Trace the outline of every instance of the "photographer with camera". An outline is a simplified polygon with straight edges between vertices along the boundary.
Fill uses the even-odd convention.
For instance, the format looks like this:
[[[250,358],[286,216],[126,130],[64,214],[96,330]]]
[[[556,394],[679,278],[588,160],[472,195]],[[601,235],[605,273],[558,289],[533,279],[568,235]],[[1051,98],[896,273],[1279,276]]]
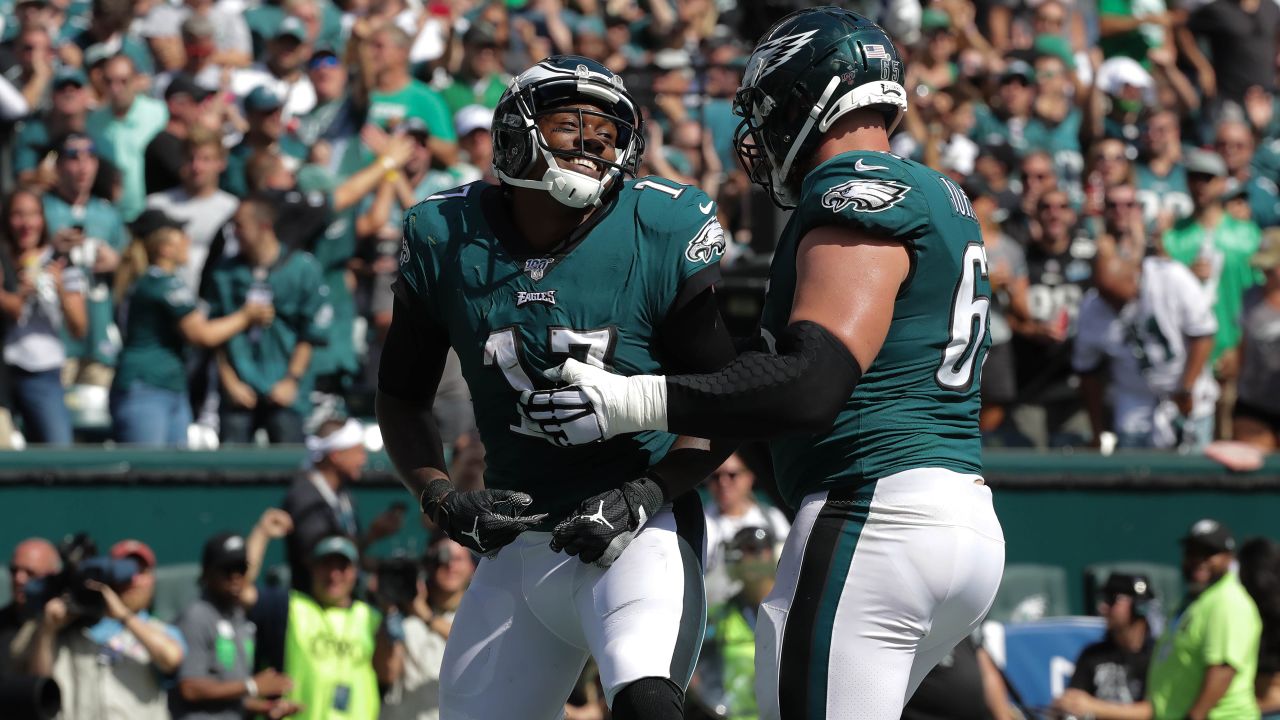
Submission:
[[[163,677],[177,672],[186,649],[177,628],[152,618],[146,610],[153,600],[155,588],[155,554],[147,545],[136,540],[124,540],[113,546],[108,557],[90,557],[93,552],[81,552],[87,559],[68,563],[56,584],[62,592],[46,601],[27,657],[27,673],[53,677],[61,689],[65,718],[93,717],[102,720],[167,720],[169,716]]]
[[[475,572],[475,561],[469,550],[440,533],[429,546],[421,564],[405,559],[385,560],[378,573],[378,595],[386,616],[381,633],[393,643],[386,675],[379,679],[391,686],[384,699],[380,720],[437,720],[439,716],[439,674],[445,646],[456,610]],[[425,580],[418,572],[425,569]]]
[[[222,533],[207,539],[202,552],[201,597],[184,610],[178,621],[178,626],[187,642],[188,650],[178,673],[178,683],[172,706],[174,720],[240,720],[246,711],[266,715],[273,720],[295,714],[301,707],[280,697],[293,688],[290,678],[271,667],[252,675],[256,627],[248,620],[243,603],[250,565],[245,537],[231,533]]]
[[[60,559],[56,548],[45,539],[34,537],[23,541],[16,546],[10,560],[9,569],[12,592],[12,601],[0,610],[0,675],[14,669],[14,642],[22,625],[32,610],[26,588],[31,581],[56,574],[60,569]]]

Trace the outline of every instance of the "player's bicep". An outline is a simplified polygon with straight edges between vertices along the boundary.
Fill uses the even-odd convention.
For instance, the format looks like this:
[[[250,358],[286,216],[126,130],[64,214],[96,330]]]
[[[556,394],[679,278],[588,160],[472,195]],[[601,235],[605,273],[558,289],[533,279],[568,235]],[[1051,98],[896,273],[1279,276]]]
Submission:
[[[447,330],[434,319],[415,312],[403,298],[398,296],[394,299],[392,319],[381,355],[378,374],[378,390],[400,399],[430,403],[433,399],[443,373],[450,345]]]
[[[736,357],[734,342],[720,313],[714,287],[706,287],[702,291],[677,306],[665,319],[658,333],[658,344],[662,355],[663,371],[669,374],[710,372],[721,369]]]
[[[892,321],[895,300],[912,267],[907,248],[900,242],[878,238],[845,227],[823,226],[809,231],[801,241],[797,253],[797,271],[796,290],[790,322],[807,321],[817,323],[841,340],[862,368],[869,368],[880,350]]]

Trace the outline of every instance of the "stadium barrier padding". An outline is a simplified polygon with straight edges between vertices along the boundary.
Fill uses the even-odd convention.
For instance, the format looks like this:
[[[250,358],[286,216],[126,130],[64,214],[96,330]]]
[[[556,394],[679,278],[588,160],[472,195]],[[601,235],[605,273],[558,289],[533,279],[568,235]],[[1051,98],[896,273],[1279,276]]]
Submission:
[[[1086,566],[1119,560],[1179,565],[1178,539],[1196,518],[1215,517],[1231,527],[1240,541],[1254,535],[1280,536],[1280,455],[1272,455],[1261,470],[1235,474],[1202,457],[1154,453],[1118,453],[1108,458],[1089,452],[1049,454],[1026,451],[987,451],[986,470],[1006,537],[1007,562],[1058,566],[1066,572],[1070,613],[1085,613],[1083,579]],[[152,545],[161,564],[197,562],[203,539],[222,530],[248,531],[265,508],[280,503],[288,482],[300,471],[306,454],[301,448],[226,448],[212,452],[156,451],[93,448],[0,453],[0,552],[7,554],[20,539],[36,535],[56,540],[73,531],[89,531],[104,549],[119,538],[136,537]],[[410,506],[402,532],[371,547],[373,554],[421,553],[426,539],[411,499],[393,478],[386,455],[373,452],[365,477],[354,492],[364,524],[395,501]],[[268,552],[267,565],[282,561],[279,542]]]

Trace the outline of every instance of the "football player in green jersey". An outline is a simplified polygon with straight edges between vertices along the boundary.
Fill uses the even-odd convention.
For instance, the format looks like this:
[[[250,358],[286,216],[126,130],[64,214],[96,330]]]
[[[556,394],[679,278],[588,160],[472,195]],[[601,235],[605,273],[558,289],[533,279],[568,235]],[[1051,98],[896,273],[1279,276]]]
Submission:
[[[453,539],[484,556],[454,621],[441,668],[441,717],[450,720],[550,720],[559,716],[589,653],[595,658],[614,718],[676,720],[700,645],[706,616],[702,572],[704,518],[696,493],[686,493],[729,454],[700,440],[656,432],[636,433],[583,448],[555,447],[527,434],[514,407],[521,391],[554,387],[543,375],[571,357],[625,374],[710,371],[726,365],[735,354],[711,293],[725,243],[712,200],[698,189],[655,178],[631,180],[644,146],[639,111],[616,74],[582,57],[558,56],[542,61],[517,77],[494,112],[494,167],[500,186],[478,182],[431,196],[406,213],[392,321],[380,365],[377,413],[388,452],[426,514]],[[487,453],[484,490],[456,489],[448,478],[438,432],[430,416],[432,401],[450,345],[458,355]],[[568,537],[550,532],[559,526],[598,529]]]
[[[752,53],[734,109],[743,118],[735,142],[753,181],[767,188],[779,205],[795,208],[774,256],[761,328],[776,339],[775,353],[747,352],[715,374],[622,377],[570,360],[559,374],[568,387],[522,394],[520,410],[528,426],[557,443],[580,444],[658,428],[703,437],[770,438],[778,483],[798,514],[781,556],[777,585],[762,605],[757,630],[757,695],[761,719],[895,719],[927,671],[978,624],[992,603],[1003,570],[1004,538],[982,475],[978,424],[980,373],[987,347],[990,288],[981,236],[968,198],[948,177],[889,153],[888,137],[907,109],[902,66],[891,37],[864,17],[838,8],[814,8],[789,15],[771,29]],[[556,540],[570,543],[586,528],[568,527]]]

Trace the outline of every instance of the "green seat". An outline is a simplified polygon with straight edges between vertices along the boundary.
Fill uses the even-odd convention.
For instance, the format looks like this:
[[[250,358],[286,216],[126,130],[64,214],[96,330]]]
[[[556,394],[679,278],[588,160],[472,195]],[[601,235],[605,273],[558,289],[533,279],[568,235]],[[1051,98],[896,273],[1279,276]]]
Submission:
[[[1106,563],[1097,563],[1085,567],[1083,582],[1085,605],[1085,611],[1090,614],[1096,614],[1102,588],[1110,574],[1114,572],[1146,576],[1149,580],[1163,613],[1167,615],[1180,603],[1184,592],[1182,575],[1180,569],[1172,565],[1135,561],[1118,561]]]
[[[1023,563],[1006,564],[1002,581],[987,619],[1005,623],[1037,620],[1042,618],[1069,615],[1066,571],[1059,566]]]
[[[154,616],[166,622],[173,622],[183,610],[198,598],[201,592],[198,583],[202,568],[196,562],[158,566],[155,571],[155,594],[152,611]]]

